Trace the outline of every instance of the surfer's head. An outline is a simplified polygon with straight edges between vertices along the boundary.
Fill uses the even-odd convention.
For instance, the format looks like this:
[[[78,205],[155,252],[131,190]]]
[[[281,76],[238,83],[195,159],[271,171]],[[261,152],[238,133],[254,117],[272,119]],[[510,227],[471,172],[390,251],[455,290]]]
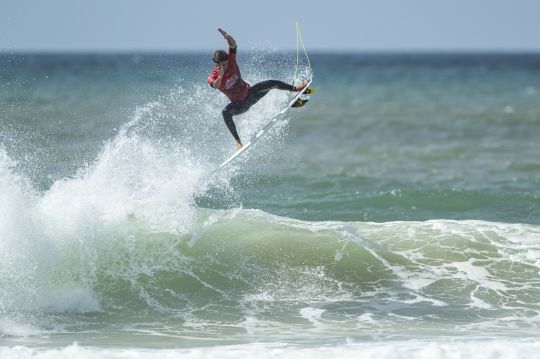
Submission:
[[[228,60],[228,56],[226,52],[222,50],[218,50],[214,52],[213,60],[216,64],[224,62]]]

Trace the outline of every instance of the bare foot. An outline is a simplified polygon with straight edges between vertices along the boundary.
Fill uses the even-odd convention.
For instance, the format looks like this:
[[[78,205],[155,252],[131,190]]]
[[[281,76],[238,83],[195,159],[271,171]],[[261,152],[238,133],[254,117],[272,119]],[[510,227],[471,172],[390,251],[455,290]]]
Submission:
[[[236,147],[237,151],[239,150],[243,147],[242,143],[238,142],[236,142]]]
[[[294,91],[298,91],[297,92],[301,91],[306,87],[308,83],[307,81],[303,81],[303,82],[298,85],[297,84],[294,88]]]

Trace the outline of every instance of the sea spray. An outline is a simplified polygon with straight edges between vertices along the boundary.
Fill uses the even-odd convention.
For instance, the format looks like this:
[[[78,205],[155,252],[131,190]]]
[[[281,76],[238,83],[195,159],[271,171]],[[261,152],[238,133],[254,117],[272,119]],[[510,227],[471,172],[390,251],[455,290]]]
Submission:
[[[179,146],[174,152],[139,136],[136,132],[129,134],[121,130],[117,137],[106,144],[94,163],[80,170],[75,176],[56,181],[47,191],[38,195],[22,176],[16,174],[14,163],[3,150],[1,154],[2,213],[1,234],[3,252],[6,258],[2,263],[2,299],[0,308],[2,313],[41,310],[85,312],[99,310],[99,305],[92,287],[100,270],[100,261],[109,251],[114,253],[115,246],[129,246],[129,231],[131,221],[145,222],[149,231],[179,234],[188,232],[195,214],[191,205],[193,195],[198,190],[197,179],[201,172]]]

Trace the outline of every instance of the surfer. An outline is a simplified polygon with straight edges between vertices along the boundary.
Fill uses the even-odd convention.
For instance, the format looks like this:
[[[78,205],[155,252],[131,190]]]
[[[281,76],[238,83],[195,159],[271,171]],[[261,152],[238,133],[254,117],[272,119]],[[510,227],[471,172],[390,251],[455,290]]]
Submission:
[[[263,81],[251,86],[242,79],[238,65],[236,61],[237,45],[235,39],[220,28],[218,30],[223,36],[227,42],[229,47],[228,53],[222,50],[215,51],[213,59],[215,66],[208,78],[208,82],[210,86],[221,91],[228,97],[231,102],[223,109],[222,114],[226,125],[235,139],[237,150],[241,149],[243,145],[237,132],[235,124],[232,117],[246,112],[272,89],[276,89],[292,91],[302,91],[307,85],[307,81],[295,86],[276,80],[269,80]]]

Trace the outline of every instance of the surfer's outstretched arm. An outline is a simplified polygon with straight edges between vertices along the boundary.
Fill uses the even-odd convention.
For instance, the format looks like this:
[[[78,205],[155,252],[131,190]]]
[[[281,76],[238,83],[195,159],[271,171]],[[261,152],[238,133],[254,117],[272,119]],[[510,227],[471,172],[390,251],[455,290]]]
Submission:
[[[235,39],[230,35],[220,28],[218,28],[218,30],[228,42],[229,48],[234,49],[236,49],[237,45]]]

